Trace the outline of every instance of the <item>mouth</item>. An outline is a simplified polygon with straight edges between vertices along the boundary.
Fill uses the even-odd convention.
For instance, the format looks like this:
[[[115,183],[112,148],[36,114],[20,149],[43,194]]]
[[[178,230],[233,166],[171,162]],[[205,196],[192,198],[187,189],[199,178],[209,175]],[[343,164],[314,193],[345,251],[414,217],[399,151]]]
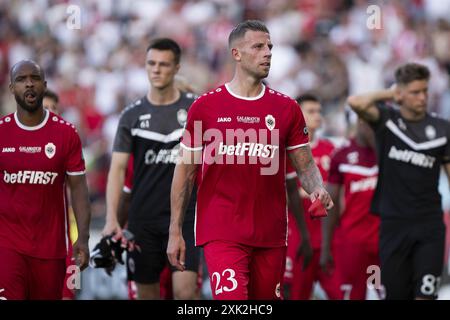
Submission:
[[[24,95],[26,102],[30,103],[34,103],[36,100],[36,96],[37,96],[35,92],[31,91],[26,91]]]
[[[271,62],[267,62],[259,64],[264,67],[268,67],[269,68],[271,64],[269,63]]]

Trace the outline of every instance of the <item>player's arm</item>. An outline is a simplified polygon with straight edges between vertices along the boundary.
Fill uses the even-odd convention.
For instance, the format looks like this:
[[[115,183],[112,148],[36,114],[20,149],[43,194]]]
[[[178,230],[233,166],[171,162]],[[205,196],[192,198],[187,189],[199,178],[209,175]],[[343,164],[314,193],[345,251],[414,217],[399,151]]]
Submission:
[[[359,95],[355,95],[348,97],[347,102],[350,107],[363,119],[368,122],[376,122],[379,120],[380,116],[379,110],[376,108],[375,104],[377,101],[392,100],[395,98],[395,89],[393,88],[377,91]]]
[[[130,154],[123,152],[113,152],[112,154],[111,163],[108,176],[106,191],[106,223],[102,233],[104,235],[108,235],[114,232],[120,237],[121,230],[118,219],[118,214],[119,200],[124,184],[125,174],[127,167]]]
[[[335,228],[338,225],[340,216],[340,203],[339,199],[342,188],[340,184],[328,183],[327,185],[327,189],[334,204],[333,208],[328,211],[328,216],[323,219],[322,224],[322,244],[320,262],[321,267],[325,273],[329,273],[330,269],[334,266],[333,258],[331,252],[331,245]]]
[[[182,234],[182,228],[184,219],[184,215],[190,200],[192,191],[195,183],[197,164],[201,158],[202,151],[190,151],[180,147],[179,160],[175,168],[172,182],[170,199],[171,205],[171,213],[169,231],[169,237],[167,251],[169,262],[179,270],[183,271],[185,267],[185,243]]]
[[[70,190],[72,206],[76,221],[77,224],[78,236],[77,240],[73,247],[73,254],[76,260],[77,265],[79,266],[81,270],[85,269],[88,265],[89,259],[89,249],[88,245],[89,235],[89,228],[91,215],[87,183],[85,174],[80,175],[68,175],[67,179]]]
[[[446,163],[444,166],[444,167],[448,180],[450,186],[450,163]]]
[[[304,145],[295,149],[288,154],[296,171],[301,181],[303,189],[309,194],[312,202],[313,202],[317,199],[321,202],[326,209],[330,209],[333,205],[333,201],[323,185],[323,181],[319,170],[314,161],[309,145]]]
[[[298,191],[296,178],[291,179],[287,179],[286,184],[288,203],[290,209],[294,216],[296,220],[297,226],[300,232],[302,240],[300,245],[298,249],[297,256],[303,256],[303,271],[308,266],[312,258],[313,253],[311,245],[309,232],[307,228],[304,215],[304,211]]]
[[[118,210],[117,217],[120,228],[123,228],[126,224],[128,220],[128,216],[131,199],[131,193],[122,190],[120,196],[118,206]]]

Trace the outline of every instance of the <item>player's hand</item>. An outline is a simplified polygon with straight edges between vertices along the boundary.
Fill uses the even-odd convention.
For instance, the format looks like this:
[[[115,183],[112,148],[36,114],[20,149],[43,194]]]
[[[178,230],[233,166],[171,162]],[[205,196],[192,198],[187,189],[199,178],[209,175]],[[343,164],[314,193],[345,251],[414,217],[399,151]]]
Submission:
[[[331,209],[334,205],[334,204],[329,194],[326,190],[326,189],[322,187],[318,187],[311,193],[310,198],[311,202],[315,202],[317,198],[327,210]]]
[[[186,247],[185,242],[182,235],[181,230],[178,232],[169,232],[169,237],[167,249],[167,254],[170,264],[178,269],[178,270],[183,271],[185,270],[185,257]]]
[[[324,273],[329,275],[333,272],[334,266],[334,260],[331,253],[330,249],[324,248],[322,248],[320,256],[320,260],[319,264],[321,268]]]
[[[89,262],[89,250],[88,241],[83,241],[77,240],[73,246],[73,257],[75,260],[76,264],[80,269],[82,271],[88,266]]]
[[[122,238],[123,237],[122,233],[122,229],[121,229],[119,224],[117,220],[112,220],[114,221],[107,220],[107,221],[101,233],[102,236],[108,236],[114,234],[114,239],[116,239],[117,240]]]
[[[313,250],[311,244],[309,240],[302,240],[300,245],[297,251],[296,258],[297,259],[298,259],[302,256],[303,257],[302,270],[304,272],[312,260],[313,254]]]

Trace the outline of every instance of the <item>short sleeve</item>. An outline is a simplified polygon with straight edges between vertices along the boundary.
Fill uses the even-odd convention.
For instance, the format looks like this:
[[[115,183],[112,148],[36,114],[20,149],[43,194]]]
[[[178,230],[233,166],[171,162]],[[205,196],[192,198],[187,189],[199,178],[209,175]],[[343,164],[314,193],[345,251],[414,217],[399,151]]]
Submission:
[[[309,139],[308,130],[301,110],[298,104],[293,100],[290,104],[290,126],[288,129],[288,133],[286,145],[286,149],[288,152],[303,146],[309,143]]]
[[[80,175],[85,174],[85,164],[82,152],[82,148],[81,141],[79,136],[75,130],[70,130],[70,134],[69,139],[70,141],[66,161],[66,165],[65,170],[68,175]]]
[[[132,123],[130,118],[130,114],[126,112],[123,112],[120,118],[114,141],[113,148],[113,152],[119,152],[132,153],[132,137],[131,133]]]
[[[344,181],[343,176],[339,169],[339,165],[343,162],[341,160],[342,156],[342,152],[337,152],[331,157],[330,168],[328,178],[328,182],[332,184],[343,184]]]
[[[193,151],[202,150],[203,148],[203,135],[205,124],[203,120],[203,114],[204,106],[203,108],[202,98],[198,98],[200,99],[195,100],[189,109],[188,112],[187,120],[181,141],[180,146],[187,150]]]

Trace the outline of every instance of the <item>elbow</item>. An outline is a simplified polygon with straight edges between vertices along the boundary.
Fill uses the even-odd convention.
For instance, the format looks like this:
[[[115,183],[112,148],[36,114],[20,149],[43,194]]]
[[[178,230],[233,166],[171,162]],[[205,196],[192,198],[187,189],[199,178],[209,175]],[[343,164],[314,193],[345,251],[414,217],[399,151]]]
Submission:
[[[362,106],[361,99],[357,96],[349,96],[347,99],[347,104],[356,112],[362,110]]]

